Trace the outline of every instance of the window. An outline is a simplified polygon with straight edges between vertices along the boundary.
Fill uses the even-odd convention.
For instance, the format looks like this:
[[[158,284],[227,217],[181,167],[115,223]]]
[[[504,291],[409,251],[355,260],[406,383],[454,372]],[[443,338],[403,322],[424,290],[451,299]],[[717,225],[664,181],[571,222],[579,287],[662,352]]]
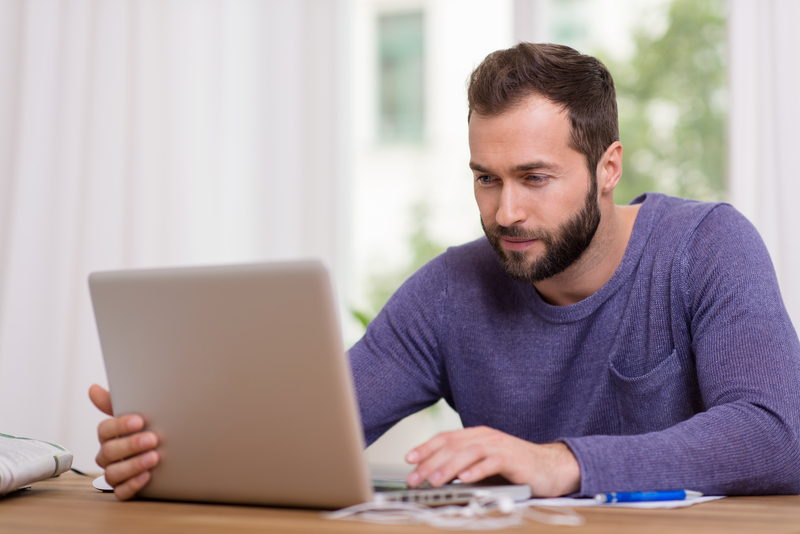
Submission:
[[[424,128],[424,48],[423,15],[421,11],[380,15],[378,19],[379,61],[379,122],[379,137],[382,142],[419,142],[423,140]]]
[[[657,191],[672,195],[710,201],[724,200],[727,196],[726,163],[727,81],[726,0],[613,0],[600,3],[587,0],[546,1],[548,17],[548,40],[562,43],[599,58],[605,63],[615,80],[619,110],[620,139],[624,147],[623,177],[615,191],[615,201],[619,204],[627,203],[644,191]]]

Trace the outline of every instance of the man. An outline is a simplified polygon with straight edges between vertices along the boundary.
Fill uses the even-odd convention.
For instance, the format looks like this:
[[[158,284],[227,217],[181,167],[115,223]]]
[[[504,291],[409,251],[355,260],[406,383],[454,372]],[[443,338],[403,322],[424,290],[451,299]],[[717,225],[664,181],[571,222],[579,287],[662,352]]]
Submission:
[[[629,206],[614,206],[613,193],[622,173],[622,147],[618,140],[616,102],[612,78],[600,62],[564,46],[523,44],[489,55],[472,74],[469,89],[469,138],[475,193],[486,238],[447,251],[409,278],[349,352],[367,441],[372,442],[400,419],[444,397],[459,413],[466,429],[441,434],[411,451],[406,459],[417,466],[407,479],[410,485],[446,483],[456,477],[468,483],[497,473],[541,496],[687,488],[711,494],[800,493],[800,344],[783,305],[770,259],[754,228],[730,207],[646,194]],[[158,462],[156,435],[141,432],[142,418],[131,415],[101,422],[99,462],[120,498],[129,498],[148,481],[150,468]],[[90,393],[95,404],[110,415],[108,394],[95,386]]]

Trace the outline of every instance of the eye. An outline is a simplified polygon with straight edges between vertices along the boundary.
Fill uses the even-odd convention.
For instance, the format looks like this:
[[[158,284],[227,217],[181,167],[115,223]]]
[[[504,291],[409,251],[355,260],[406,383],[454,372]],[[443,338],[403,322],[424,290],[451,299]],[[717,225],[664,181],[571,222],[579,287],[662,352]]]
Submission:
[[[528,175],[524,178],[529,182],[535,184],[542,184],[548,181],[548,176],[544,175]]]
[[[479,183],[484,184],[486,185],[491,183],[493,179],[493,177],[489,175],[478,175],[475,180],[479,182]]]

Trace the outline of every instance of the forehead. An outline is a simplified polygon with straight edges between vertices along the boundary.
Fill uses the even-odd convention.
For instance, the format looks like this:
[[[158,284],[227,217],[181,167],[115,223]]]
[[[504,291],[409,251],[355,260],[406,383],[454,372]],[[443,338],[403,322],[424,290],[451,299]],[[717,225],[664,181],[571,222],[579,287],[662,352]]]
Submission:
[[[469,124],[469,141],[472,161],[487,159],[507,158],[520,159],[542,158],[556,160],[580,154],[569,146],[571,130],[568,112],[559,105],[537,95],[531,95],[514,107],[498,115],[486,116],[472,113]]]

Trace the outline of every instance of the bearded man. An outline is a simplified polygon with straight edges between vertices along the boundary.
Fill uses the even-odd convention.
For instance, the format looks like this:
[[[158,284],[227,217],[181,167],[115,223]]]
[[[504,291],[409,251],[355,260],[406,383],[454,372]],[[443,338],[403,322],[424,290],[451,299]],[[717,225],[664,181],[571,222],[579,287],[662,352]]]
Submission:
[[[524,43],[490,54],[472,74],[469,87],[469,138],[475,195],[486,237],[451,249],[422,268],[399,289],[349,353],[367,442],[371,443],[402,418],[444,398],[459,413],[465,429],[437,435],[406,455],[416,467],[406,480],[410,486],[444,484],[457,477],[467,484],[495,474],[530,487],[537,496],[688,488],[710,494],[800,493],[800,343],[782,302],[772,263],[756,230],[729,205],[696,202],[648,193],[626,206],[615,206],[612,195],[622,173],[622,149],[618,135],[616,99],[612,78],[600,61],[563,46]],[[130,497],[148,481],[150,468],[159,461],[154,433],[139,433],[142,418],[131,416],[101,422],[99,462],[120,498]],[[110,409],[106,391],[94,386],[91,397],[99,407]]]

